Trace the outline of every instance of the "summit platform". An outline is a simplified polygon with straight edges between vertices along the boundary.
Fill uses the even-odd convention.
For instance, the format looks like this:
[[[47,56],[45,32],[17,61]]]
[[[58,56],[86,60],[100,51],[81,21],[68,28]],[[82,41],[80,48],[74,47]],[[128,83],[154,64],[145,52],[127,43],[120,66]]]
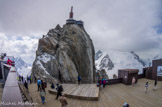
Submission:
[[[155,91],[152,90],[154,85],[154,80],[150,80],[143,78],[144,79],[139,79],[137,84],[133,87],[130,85],[125,85],[121,83],[112,85],[106,85],[106,87],[104,88],[100,88],[99,96],[98,101],[82,100],[75,98],[68,98],[67,96],[68,106],[69,107],[122,107],[123,103],[126,102],[132,107],[162,107],[162,81],[158,81],[158,89],[159,90]],[[34,103],[36,103],[35,107],[61,107],[61,105],[59,101],[54,99],[56,98],[56,94],[50,94],[48,90],[51,90],[50,85],[47,86],[46,91],[46,97],[45,102],[47,103],[43,104],[41,103],[41,99],[38,91],[37,90],[37,84],[32,83],[32,84],[29,85],[29,91]],[[149,84],[148,92],[145,95],[145,84],[148,80]],[[66,90],[66,87],[64,87],[64,90]],[[68,90],[71,91],[71,89]],[[86,89],[85,94],[87,90]]]
[[[82,100],[82,99],[84,100],[88,100],[97,101],[99,96],[99,87],[96,86],[96,84],[79,84],[81,85],[75,84],[62,84],[64,89],[64,93],[66,97],[71,98],[79,99]],[[50,88],[49,93],[57,94],[57,93],[56,89],[51,89]]]

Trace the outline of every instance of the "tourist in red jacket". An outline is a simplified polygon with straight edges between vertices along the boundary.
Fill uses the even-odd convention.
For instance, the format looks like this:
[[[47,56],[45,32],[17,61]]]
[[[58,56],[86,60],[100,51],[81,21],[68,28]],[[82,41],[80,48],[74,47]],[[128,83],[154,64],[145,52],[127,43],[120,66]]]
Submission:
[[[12,65],[12,61],[8,58],[7,63],[8,65]]]

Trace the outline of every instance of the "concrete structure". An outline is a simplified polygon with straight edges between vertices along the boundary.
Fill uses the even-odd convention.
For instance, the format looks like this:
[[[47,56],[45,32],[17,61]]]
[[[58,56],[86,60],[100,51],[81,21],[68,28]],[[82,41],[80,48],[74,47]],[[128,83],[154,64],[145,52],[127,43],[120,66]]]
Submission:
[[[122,82],[123,83],[127,85],[131,85],[132,83],[132,79],[134,76],[136,80],[136,84],[137,82],[138,77],[137,79],[139,70],[137,69],[121,69],[119,70],[118,71],[118,78],[122,78],[123,79]]]
[[[150,67],[143,68],[143,73],[145,77],[145,78],[150,79],[155,79],[153,80],[158,79],[160,81],[162,81],[162,59],[157,59],[159,60],[153,60],[152,62],[152,66]],[[161,68],[161,71],[158,70]]]
[[[147,68],[143,68],[143,73],[144,77],[148,79],[152,79],[152,67],[145,67]]]
[[[152,63],[152,79],[157,79],[161,81],[162,81],[162,75],[158,75],[157,70],[158,72],[158,67],[161,67],[162,69],[162,59],[158,59],[160,60],[153,60]]]
[[[79,21],[73,19],[73,5],[71,8],[71,12],[69,14],[69,19],[66,20],[66,24],[76,24],[80,26],[83,26],[83,21],[79,20]]]

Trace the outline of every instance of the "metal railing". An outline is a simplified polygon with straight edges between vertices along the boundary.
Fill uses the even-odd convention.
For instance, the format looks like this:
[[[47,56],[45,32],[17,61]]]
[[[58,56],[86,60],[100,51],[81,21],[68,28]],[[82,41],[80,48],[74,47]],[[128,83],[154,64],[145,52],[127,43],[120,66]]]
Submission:
[[[22,95],[24,99],[22,100],[30,102],[31,104],[33,101],[33,100],[29,93],[29,90],[26,89],[23,84],[19,83],[18,82],[19,86],[19,87],[22,93]]]

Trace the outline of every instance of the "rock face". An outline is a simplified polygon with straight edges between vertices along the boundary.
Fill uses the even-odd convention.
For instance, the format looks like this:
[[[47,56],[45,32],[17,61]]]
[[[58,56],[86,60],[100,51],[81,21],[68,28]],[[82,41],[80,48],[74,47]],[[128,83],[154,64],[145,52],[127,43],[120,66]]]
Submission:
[[[89,36],[86,32],[83,26],[80,26],[76,24],[65,24],[62,29],[58,24],[55,29],[51,29],[47,34],[48,35],[43,35],[43,38],[39,39],[38,49],[36,52],[36,58],[33,64],[32,73],[37,77],[44,77],[56,80],[61,80],[64,82],[77,82],[77,78],[79,74],[81,76],[83,81],[88,81],[86,82],[92,83],[95,77],[95,62],[94,57],[95,53],[94,48],[92,41]]]
[[[129,52],[134,56],[134,60],[135,59],[144,66],[146,65],[144,61],[141,59],[140,58],[133,50],[132,52]]]
[[[107,54],[106,57],[105,55],[101,61],[100,65],[99,65],[101,69],[107,68],[108,70],[112,70],[114,66],[113,62],[112,61]]]

